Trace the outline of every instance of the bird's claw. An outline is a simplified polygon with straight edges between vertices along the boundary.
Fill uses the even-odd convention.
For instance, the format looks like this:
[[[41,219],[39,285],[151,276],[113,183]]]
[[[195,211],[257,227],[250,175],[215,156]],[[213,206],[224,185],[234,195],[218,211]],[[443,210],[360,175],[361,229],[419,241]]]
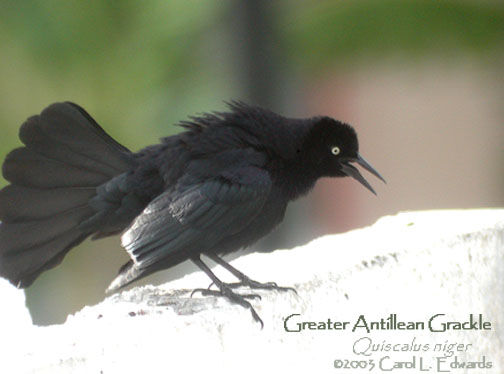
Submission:
[[[228,295],[220,290],[213,290],[202,288],[197,288],[192,291],[190,295],[191,299],[196,292],[200,292],[202,296],[217,296],[215,297],[221,296],[228,297],[229,299]],[[260,295],[256,294],[239,294],[233,293],[233,295],[237,295],[242,298],[249,299],[256,299],[261,300],[262,298]]]
[[[264,326],[263,322],[255,310],[252,306],[246,299],[257,299],[261,300],[261,296],[257,294],[239,294],[232,291],[230,287],[227,286],[227,284],[222,284],[220,290],[213,290],[201,288],[194,289],[191,293],[191,298],[196,292],[200,292],[202,296],[208,296],[225,297],[232,303],[238,304],[250,310],[251,314],[255,321],[261,323],[261,330]]]
[[[269,282],[263,283],[253,280],[249,278],[243,278],[240,282],[232,283],[226,283],[226,287],[227,286],[232,289],[238,288],[243,286],[247,287],[251,289],[257,289],[274,290],[282,292],[291,291],[298,295],[297,291],[291,287],[286,287],[278,286],[276,282]]]
[[[211,287],[216,283],[212,282],[211,282],[209,286],[206,289],[200,288],[193,289],[193,290],[190,295],[190,298],[192,298],[196,292],[202,292],[200,293],[204,296],[211,295],[206,291],[210,291]],[[213,293],[212,294],[213,296]]]
[[[257,298],[261,299],[261,296],[256,294],[243,295],[233,292],[226,284],[222,284],[220,294],[221,295],[229,299],[232,303],[236,303],[244,307],[249,309],[255,321],[261,323],[261,330],[264,326],[263,322],[255,310],[249,302],[244,299],[249,298]]]

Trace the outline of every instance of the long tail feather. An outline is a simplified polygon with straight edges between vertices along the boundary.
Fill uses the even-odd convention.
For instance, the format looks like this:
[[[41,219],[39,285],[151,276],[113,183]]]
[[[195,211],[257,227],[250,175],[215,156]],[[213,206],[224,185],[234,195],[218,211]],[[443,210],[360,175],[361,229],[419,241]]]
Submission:
[[[77,245],[94,232],[92,226],[81,224],[91,219],[97,212],[89,202],[97,194],[97,187],[105,183],[114,177],[131,169],[135,162],[131,152],[115,141],[80,107],[71,103],[57,103],[48,107],[39,115],[31,117],[21,126],[20,137],[25,146],[14,150],[7,156],[2,169],[4,176],[11,184],[0,190],[0,274],[19,287],[28,287],[42,272],[59,264],[70,249]]]

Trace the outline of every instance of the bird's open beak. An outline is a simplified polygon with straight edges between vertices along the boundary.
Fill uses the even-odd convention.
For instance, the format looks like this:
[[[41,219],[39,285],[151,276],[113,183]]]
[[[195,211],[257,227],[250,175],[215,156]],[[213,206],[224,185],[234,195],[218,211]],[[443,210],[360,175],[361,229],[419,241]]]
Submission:
[[[350,165],[349,162],[355,162],[374,175],[385,183],[386,183],[385,179],[358,153],[357,158],[351,159],[347,161],[342,163],[342,171],[347,175],[357,180],[358,181],[374,194],[376,195],[376,193],[369,183],[367,181],[354,166]]]

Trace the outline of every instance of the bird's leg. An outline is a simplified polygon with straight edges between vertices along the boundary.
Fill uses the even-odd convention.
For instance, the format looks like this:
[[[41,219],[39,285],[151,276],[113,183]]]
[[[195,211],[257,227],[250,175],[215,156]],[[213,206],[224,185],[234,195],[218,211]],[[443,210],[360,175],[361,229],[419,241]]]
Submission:
[[[255,310],[249,302],[244,299],[249,298],[262,298],[258,295],[254,294],[245,295],[241,295],[236,293],[225,283],[220,280],[211,270],[206,264],[202,262],[201,258],[198,256],[191,259],[196,265],[208,275],[213,282],[219,289],[219,291],[198,288],[192,291],[191,298],[195,292],[200,292],[204,296],[210,295],[215,296],[222,296],[227,298],[230,302],[238,304],[250,310],[254,320],[260,323],[262,329],[264,325],[263,322]]]
[[[262,283],[251,279],[218,256],[214,254],[206,254],[207,256],[227,270],[240,280],[240,282],[232,283],[225,283],[230,288],[237,288],[242,286],[246,286],[252,289],[261,289],[283,291],[292,291],[297,294],[297,292],[294,288],[290,287],[283,287],[279,286],[274,282],[270,282]]]

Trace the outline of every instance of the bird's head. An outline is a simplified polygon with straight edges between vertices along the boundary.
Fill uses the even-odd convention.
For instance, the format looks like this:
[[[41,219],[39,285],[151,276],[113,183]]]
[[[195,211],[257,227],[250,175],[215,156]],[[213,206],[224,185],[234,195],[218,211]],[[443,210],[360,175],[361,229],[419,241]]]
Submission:
[[[306,156],[310,159],[311,166],[315,169],[320,176],[339,177],[349,176],[355,179],[363,185],[373,193],[377,194],[371,186],[352,163],[356,163],[380,179],[385,182],[384,178],[360,155],[359,150],[357,135],[354,129],[349,125],[328,117],[317,117],[312,119],[312,125],[307,135],[303,148],[306,152]]]

